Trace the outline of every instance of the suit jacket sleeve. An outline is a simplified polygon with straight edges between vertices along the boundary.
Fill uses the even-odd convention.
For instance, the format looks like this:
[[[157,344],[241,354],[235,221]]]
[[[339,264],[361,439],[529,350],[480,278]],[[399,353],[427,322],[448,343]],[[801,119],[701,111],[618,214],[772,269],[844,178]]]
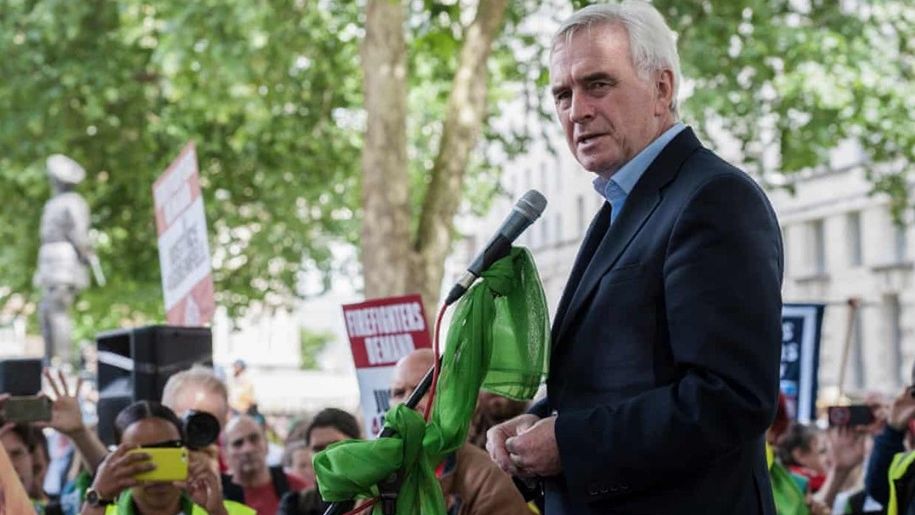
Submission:
[[[559,413],[555,431],[568,487],[573,496],[594,500],[595,488],[605,497],[645,491],[695,470],[731,451],[759,440],[773,419],[777,398],[781,335],[781,297],[782,251],[778,223],[762,191],[746,176],[722,173],[707,179],[692,192],[673,226],[663,264],[663,298],[660,311],[665,315],[671,354],[678,373],[675,380],[616,404]]]

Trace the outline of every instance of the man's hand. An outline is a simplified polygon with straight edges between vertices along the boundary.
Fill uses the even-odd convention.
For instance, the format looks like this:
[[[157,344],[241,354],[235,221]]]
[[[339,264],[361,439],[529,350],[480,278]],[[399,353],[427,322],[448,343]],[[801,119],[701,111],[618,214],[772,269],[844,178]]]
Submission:
[[[5,422],[0,427],[0,436],[10,431],[16,425],[12,422]],[[0,394],[0,412],[2,412],[6,402],[11,396],[9,393]]]
[[[912,397],[911,388],[906,388],[893,402],[891,406],[887,422],[891,427],[898,431],[905,431],[909,422],[915,415],[915,398]]]
[[[79,391],[82,385],[82,378],[78,379],[71,395],[66,379],[62,371],[58,370],[57,380],[52,376],[49,370],[45,369],[43,373],[54,396],[51,411],[51,420],[47,425],[58,431],[71,437],[75,434],[86,429],[82,419],[82,415],[78,399]]]
[[[149,455],[143,452],[133,453],[128,452],[135,448],[122,443],[114,452],[108,455],[99,467],[94,480],[92,486],[103,499],[115,500],[123,490],[130,488],[140,483],[134,476],[156,469]]]
[[[523,414],[492,427],[487,431],[486,435],[487,439],[486,446],[487,451],[498,466],[504,471],[512,475],[518,475],[518,471],[510,459],[509,452],[506,447],[506,440],[513,437],[528,429],[541,419],[533,414]]]
[[[562,470],[558,448],[555,437],[555,417],[540,419],[533,415],[525,414],[493,427],[487,433],[487,449],[494,460],[503,470],[510,474],[525,477],[540,476],[544,477],[558,474]]]
[[[219,476],[213,472],[205,462],[202,462],[193,473],[189,468],[189,476],[186,482],[176,482],[175,485],[186,490],[186,491],[195,504],[203,507],[209,515],[224,515],[227,513],[224,506],[223,497]]]
[[[843,426],[830,428],[827,435],[830,445],[830,453],[832,458],[833,468],[845,471],[852,469],[864,461],[865,453],[865,439],[866,433],[864,429],[858,430],[854,428]]]

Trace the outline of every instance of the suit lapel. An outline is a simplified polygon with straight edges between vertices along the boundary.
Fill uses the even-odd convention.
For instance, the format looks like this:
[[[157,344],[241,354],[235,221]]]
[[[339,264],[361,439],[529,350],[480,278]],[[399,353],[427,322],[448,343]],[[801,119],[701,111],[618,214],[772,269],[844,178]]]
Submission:
[[[605,201],[601,208],[592,220],[585,237],[580,247],[559,303],[554,320],[551,337],[551,342],[556,343],[557,329],[562,323],[570,301],[586,268],[591,260],[597,247],[602,240],[610,224],[611,212],[611,205]]]
[[[617,219],[605,234],[592,258],[585,268],[580,280],[571,294],[571,298],[563,311],[561,320],[557,318],[558,330],[552,335],[554,344],[561,339],[585,302],[605,274],[613,267],[620,255],[624,251],[659,204],[662,198],[662,188],[674,178],[682,163],[700,144],[690,128],[686,128],[670,142],[646,170],[627,198],[622,212],[617,215]],[[574,285],[570,280],[563,297],[563,304]],[[577,260],[573,272],[582,266]]]

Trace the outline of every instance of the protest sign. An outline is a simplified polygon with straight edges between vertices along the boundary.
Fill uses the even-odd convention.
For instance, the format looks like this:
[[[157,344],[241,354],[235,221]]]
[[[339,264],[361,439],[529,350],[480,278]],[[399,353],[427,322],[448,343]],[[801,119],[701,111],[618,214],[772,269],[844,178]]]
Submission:
[[[195,147],[192,142],[186,145],[179,155],[154,183],[153,190],[159,254],[163,291],[167,322],[172,325],[205,326],[211,319],[215,309],[214,290],[204,208],[200,185]]]
[[[383,427],[384,415],[390,406],[389,394],[393,370],[398,360],[416,349],[432,347],[421,300],[419,295],[404,296],[369,300],[361,303],[342,306],[357,373],[366,438],[374,438]]]

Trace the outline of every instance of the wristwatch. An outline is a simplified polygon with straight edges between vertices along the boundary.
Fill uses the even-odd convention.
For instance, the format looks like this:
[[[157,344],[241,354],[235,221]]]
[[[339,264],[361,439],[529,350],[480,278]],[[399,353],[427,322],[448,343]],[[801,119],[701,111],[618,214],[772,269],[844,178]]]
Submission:
[[[85,498],[86,503],[90,506],[95,507],[103,507],[114,504],[114,501],[109,499],[105,499],[100,496],[96,489],[92,488],[89,488],[86,493]]]

